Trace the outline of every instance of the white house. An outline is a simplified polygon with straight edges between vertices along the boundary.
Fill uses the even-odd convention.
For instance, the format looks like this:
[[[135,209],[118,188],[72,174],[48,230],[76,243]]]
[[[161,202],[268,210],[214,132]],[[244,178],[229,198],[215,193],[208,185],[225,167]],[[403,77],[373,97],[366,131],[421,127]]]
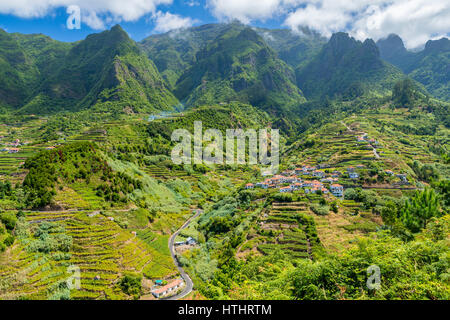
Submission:
[[[180,279],[178,279],[170,283],[163,287],[153,290],[152,293],[156,298],[159,298],[165,296],[179,288],[184,284],[184,281]]]
[[[246,183],[245,189],[254,189],[254,184],[250,183],[248,183],[247,185]]]
[[[344,192],[344,187],[342,185],[338,184],[335,184],[331,185],[330,189],[333,195],[337,197],[342,197]]]
[[[359,178],[359,174],[355,172],[349,172],[349,177],[352,179],[357,179]]]
[[[313,172],[313,176],[315,177],[319,177],[321,178],[325,177],[325,173],[321,171],[317,171],[317,170]]]
[[[286,186],[288,187],[284,187],[280,188],[280,192],[283,193],[289,193],[293,191],[293,190],[292,186]]]
[[[264,189],[268,189],[269,185],[267,183],[263,182],[260,182],[256,184],[256,187]]]
[[[186,244],[189,245],[195,245],[197,243],[196,240],[191,237],[188,237],[186,241]]]

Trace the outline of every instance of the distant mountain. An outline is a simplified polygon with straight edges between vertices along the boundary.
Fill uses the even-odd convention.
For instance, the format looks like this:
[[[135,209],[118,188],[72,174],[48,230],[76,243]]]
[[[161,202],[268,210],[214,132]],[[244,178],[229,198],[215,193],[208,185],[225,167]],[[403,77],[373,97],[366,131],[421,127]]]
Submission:
[[[160,110],[167,110],[178,104],[177,100],[166,87],[165,83],[154,65],[120,26],[115,26],[111,30],[96,34],[89,35],[86,39],[75,44],[70,50],[53,73],[43,83],[39,93],[28,104],[23,107],[22,112],[49,112],[61,109],[75,111],[90,107],[98,103],[101,109],[119,111],[124,109],[137,112]]]
[[[450,101],[450,40],[446,38],[438,40],[431,40],[426,43],[424,50],[417,52],[411,52],[406,49],[401,38],[396,35],[389,35],[386,39],[382,39],[377,42],[381,55],[383,59],[399,67],[404,72],[417,81],[423,84],[428,91],[436,97],[445,100]]]
[[[303,91],[307,98],[316,98],[340,96],[345,99],[349,99],[366,94],[373,93],[386,93],[392,89],[396,81],[402,79],[403,75],[401,71],[395,67],[385,62],[381,59],[379,50],[373,40],[368,39],[363,42],[356,40],[345,33],[337,33],[332,36],[330,40],[322,49],[316,57],[310,62],[304,66],[297,69],[297,81],[298,85]]]
[[[154,35],[148,37],[140,42],[139,45],[148,56],[155,64],[160,72],[168,83],[174,88],[177,81],[184,71],[193,65],[196,61],[196,54],[208,43],[216,39],[223,30],[227,29],[227,24],[208,24],[202,26],[179,30],[171,31],[167,33]]]
[[[196,63],[184,72],[177,82],[175,93],[178,98],[190,106],[219,103],[225,103],[233,100],[251,104],[270,111],[275,111],[305,101],[301,91],[295,84],[295,75],[292,69],[284,62],[278,58],[276,53],[265,43],[264,39],[251,28],[236,24],[229,24],[215,40],[209,43],[196,54]]]
[[[404,45],[403,41],[398,35],[392,34],[387,37],[388,38],[381,39],[377,41],[377,45],[380,51],[381,58],[390,63],[398,67],[405,72],[410,68],[410,66],[413,62],[415,55],[413,52],[408,51]]]
[[[37,81],[39,75],[39,71],[22,49],[19,44],[13,36],[0,29],[0,106],[11,107],[18,107],[24,103],[31,94],[33,87]]]
[[[292,67],[297,68],[311,60],[322,48],[327,43],[327,39],[312,31],[307,28],[302,28],[300,33],[295,33],[288,29],[274,29],[254,28],[254,29],[278,55],[278,57]]]
[[[202,26],[189,28],[181,30],[175,30],[164,34],[152,35],[148,37],[139,43],[150,59],[154,61],[158,69],[167,81],[174,87],[181,74],[188,68],[193,66],[196,62],[196,54],[208,44],[212,42],[231,25],[229,24],[208,24]],[[306,28],[302,29],[302,33],[295,33],[288,29],[269,29],[252,27],[264,40],[268,46],[272,48],[278,55],[278,57],[292,67],[296,68],[301,64],[309,60],[320,51],[321,47],[327,42],[326,39]],[[243,30],[248,27],[238,22],[234,22],[230,24],[237,29]]]
[[[74,45],[73,43],[60,42],[42,34],[26,34],[14,33],[10,35],[15,39],[22,50],[29,60],[39,71],[39,76],[36,85],[43,81],[55,71],[55,66],[59,66],[62,62],[67,54]]]

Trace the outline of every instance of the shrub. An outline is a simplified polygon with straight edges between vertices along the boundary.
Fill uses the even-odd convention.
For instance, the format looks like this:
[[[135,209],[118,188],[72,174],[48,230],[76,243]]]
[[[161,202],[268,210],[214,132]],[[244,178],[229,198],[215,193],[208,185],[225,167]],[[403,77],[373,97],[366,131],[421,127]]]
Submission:
[[[142,286],[141,282],[142,278],[141,276],[128,274],[123,277],[120,282],[119,285],[123,292],[129,295],[135,295],[139,296],[141,294]]]
[[[318,215],[323,215],[321,216],[327,215],[329,214],[330,208],[329,206],[323,206],[316,204],[312,204],[311,206],[311,210]]]
[[[8,230],[12,230],[14,229],[17,222],[17,218],[16,218],[15,214],[14,214],[10,212],[5,212],[0,214],[0,220],[5,226]]]

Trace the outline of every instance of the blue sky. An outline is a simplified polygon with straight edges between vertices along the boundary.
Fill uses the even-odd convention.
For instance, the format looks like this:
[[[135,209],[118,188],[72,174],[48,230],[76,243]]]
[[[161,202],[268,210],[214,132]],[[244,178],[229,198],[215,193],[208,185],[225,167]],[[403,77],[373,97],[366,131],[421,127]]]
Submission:
[[[334,32],[345,31],[360,40],[370,38],[377,40],[393,33],[400,35],[408,48],[421,47],[428,39],[436,39],[450,34],[450,1],[433,0],[280,0],[0,0],[0,27],[10,32],[33,33],[43,33],[61,41],[75,41],[85,38],[88,34],[109,28],[119,22],[134,40],[140,40],[151,34],[165,32],[175,29],[215,22],[224,22],[236,19],[246,24],[274,28],[289,28],[296,32],[301,27],[306,26],[328,37]],[[72,5],[81,9],[81,30],[69,30],[66,26],[68,15],[66,11]]]
[[[4,29],[8,32],[33,33],[42,33],[61,41],[76,41],[84,38],[91,33],[102,31],[100,30],[91,28],[90,26],[82,22],[80,30],[75,29],[69,30],[65,24],[69,16],[66,12],[66,7],[61,7],[56,9],[50,14],[36,18],[24,18],[9,14],[0,14],[0,28]],[[158,8],[163,13],[168,12],[175,13],[185,17],[189,17],[196,21],[194,25],[216,22],[219,21],[209,13],[204,7],[206,0],[199,0],[195,1],[200,5],[188,6],[189,1],[179,0],[174,0],[172,5],[163,5]],[[160,32],[155,31],[155,22],[151,17],[150,13],[135,21],[114,21],[105,25],[108,28],[118,23],[126,30],[133,39],[139,41],[151,34]]]

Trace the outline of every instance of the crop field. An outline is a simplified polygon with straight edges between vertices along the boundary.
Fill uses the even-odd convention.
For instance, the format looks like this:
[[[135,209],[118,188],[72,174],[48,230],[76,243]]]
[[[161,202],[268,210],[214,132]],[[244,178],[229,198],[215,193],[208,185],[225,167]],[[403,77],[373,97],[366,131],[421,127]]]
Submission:
[[[65,254],[58,252],[48,254],[41,252],[29,252],[23,249],[30,245],[32,240],[24,239],[18,241],[2,258],[0,262],[0,274],[5,276],[2,284],[7,290],[0,289],[0,298],[25,297],[32,299],[48,298],[53,292],[49,289],[68,279],[71,275],[70,268],[79,270],[81,288],[70,290],[70,298],[75,299],[122,299],[127,298],[117,286],[117,282],[124,273],[142,273],[151,278],[164,278],[176,275],[176,269],[170,256],[167,245],[168,237],[152,234],[153,240],[148,237],[137,236],[130,231],[120,228],[116,223],[97,213],[67,211],[55,213],[47,212],[32,212],[26,213],[26,220],[30,231],[43,223],[51,223],[61,229],[56,234],[64,234],[72,239],[72,245],[70,251]]]

